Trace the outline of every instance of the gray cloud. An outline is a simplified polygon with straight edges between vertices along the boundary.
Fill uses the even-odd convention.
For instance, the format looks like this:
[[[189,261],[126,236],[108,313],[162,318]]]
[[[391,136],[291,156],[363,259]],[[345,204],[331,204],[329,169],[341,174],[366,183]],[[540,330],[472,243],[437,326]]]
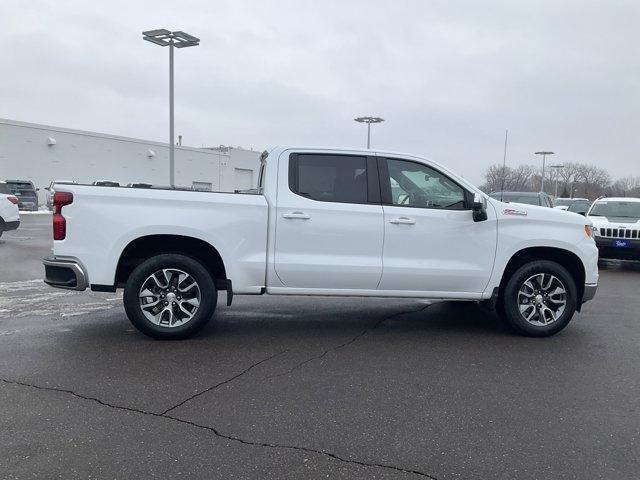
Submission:
[[[537,163],[531,152],[543,148],[557,151],[557,161],[581,161],[607,167],[614,176],[640,175],[638,116],[640,109],[640,59],[636,28],[640,19],[640,4],[634,1],[483,1],[264,1],[104,2],[68,1],[64,2],[3,0],[0,6],[0,56],[3,60],[0,94],[0,117],[165,141],[167,133],[167,51],[141,41],[141,30],[159,27],[182,29],[202,38],[201,46],[176,52],[176,128],[189,145],[233,144],[260,149],[273,144],[363,145],[364,129],[352,120],[355,115],[375,114],[388,120],[373,130],[373,146],[421,154],[438,160],[477,183],[485,166],[501,160],[504,128],[510,128],[510,164]]]

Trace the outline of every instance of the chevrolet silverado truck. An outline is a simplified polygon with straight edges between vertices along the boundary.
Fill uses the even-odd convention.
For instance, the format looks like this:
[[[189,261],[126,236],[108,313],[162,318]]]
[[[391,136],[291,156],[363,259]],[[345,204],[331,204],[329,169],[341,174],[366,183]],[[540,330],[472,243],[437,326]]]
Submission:
[[[579,215],[542,207],[504,203],[492,198],[442,166],[427,159],[404,154],[367,150],[277,147],[262,154],[257,189],[234,193],[202,192],[177,188],[149,189],[79,185],[58,185],[54,194],[53,255],[44,259],[46,284],[59,288],[113,292],[122,287],[125,312],[135,327],[151,337],[163,339],[185,338],[202,329],[214,314],[220,290],[225,290],[228,306],[235,295],[277,295],[391,297],[483,302],[492,307],[520,334],[547,337],[563,329],[583,304],[594,297],[598,282],[597,253],[590,221]]]

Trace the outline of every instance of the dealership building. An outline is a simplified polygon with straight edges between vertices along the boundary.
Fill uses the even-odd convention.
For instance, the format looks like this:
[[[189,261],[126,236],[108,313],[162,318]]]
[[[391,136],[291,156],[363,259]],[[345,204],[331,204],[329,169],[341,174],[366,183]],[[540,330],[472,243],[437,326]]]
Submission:
[[[79,183],[91,183],[95,181],[114,181],[124,185],[131,183],[147,183],[157,185],[169,185],[169,147],[167,143],[157,142],[92,132],[0,119],[0,180],[11,179],[31,180],[39,190],[39,200],[41,204],[45,201],[45,188],[54,180],[75,181]],[[256,151],[224,146],[199,148],[175,146],[175,185],[199,189],[230,192],[239,189],[256,188],[260,152]]]

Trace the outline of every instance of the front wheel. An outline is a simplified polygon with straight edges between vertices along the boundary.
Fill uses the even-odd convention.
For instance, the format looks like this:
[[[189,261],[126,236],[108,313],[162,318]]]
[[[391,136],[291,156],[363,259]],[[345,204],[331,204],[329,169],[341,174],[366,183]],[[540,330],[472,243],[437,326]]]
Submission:
[[[542,260],[528,263],[519,268],[508,280],[503,291],[498,310],[515,330],[523,335],[539,337],[554,335],[567,326],[575,312],[578,300],[578,292],[574,279],[564,267],[552,261]]]
[[[191,336],[203,328],[213,315],[217,301],[217,291],[209,273],[198,261],[180,254],[161,254],[148,259],[134,269],[126,284],[123,298],[125,310],[130,321],[141,332],[151,337],[159,339],[183,339]]]

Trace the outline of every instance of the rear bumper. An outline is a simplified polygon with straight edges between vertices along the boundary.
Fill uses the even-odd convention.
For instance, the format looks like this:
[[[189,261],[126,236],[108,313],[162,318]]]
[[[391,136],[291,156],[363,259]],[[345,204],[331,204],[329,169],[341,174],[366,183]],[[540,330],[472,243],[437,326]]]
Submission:
[[[88,281],[86,271],[78,259],[71,257],[61,257],[51,256],[43,259],[43,264],[45,268],[45,275],[44,282],[53,287],[65,289],[82,291],[88,287]]]
[[[20,220],[16,220],[18,221],[4,222],[4,226],[0,227],[2,231],[6,231],[15,230],[19,227],[20,223]]]

